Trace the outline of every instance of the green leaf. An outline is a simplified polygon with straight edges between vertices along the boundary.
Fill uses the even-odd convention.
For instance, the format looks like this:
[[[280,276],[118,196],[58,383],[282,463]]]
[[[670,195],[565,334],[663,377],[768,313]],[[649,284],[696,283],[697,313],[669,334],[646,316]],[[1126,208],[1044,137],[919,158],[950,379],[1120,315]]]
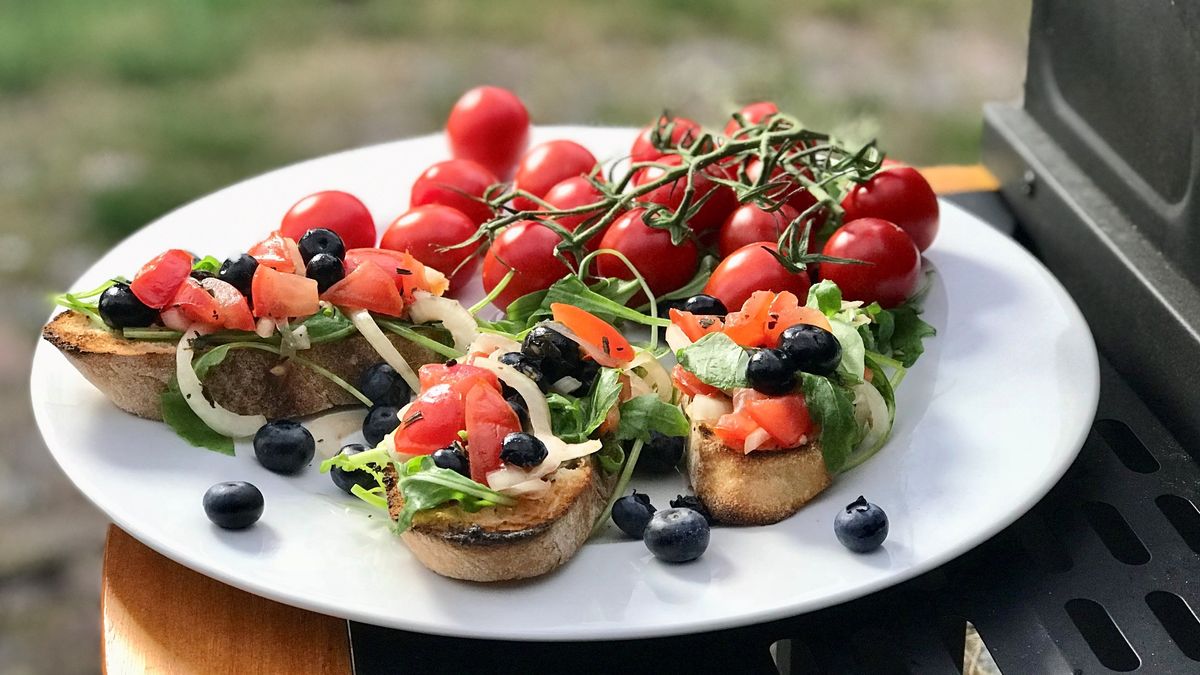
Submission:
[[[347,337],[357,332],[353,325],[336,306],[329,306],[319,311],[306,319],[299,325],[306,328],[310,343],[315,344],[337,340]]]
[[[584,426],[582,406],[580,400],[572,397],[552,392],[545,396],[550,410],[552,433],[567,442],[579,442]]]
[[[202,271],[215,275],[219,272],[222,263],[223,262],[210,255],[199,260],[193,264],[193,271]]]
[[[806,305],[811,308],[816,308],[827,316],[832,316],[842,309],[842,293],[836,284],[829,280],[823,280],[810,287]]]
[[[614,474],[620,471],[625,461],[626,456],[623,445],[616,439],[611,436],[603,440],[601,450],[596,454],[599,460],[602,468],[606,473]]]
[[[576,277],[572,275],[555,282],[548,290],[542,305],[547,309],[554,303],[568,304],[587,311],[611,324],[623,320],[654,326],[669,326],[669,321],[665,319],[654,319],[623,304],[632,294],[626,295],[627,289],[618,284],[600,282],[594,286],[598,291],[588,287]],[[617,300],[603,295],[599,291],[612,292]]]
[[[579,443],[587,440],[605,420],[612,407],[617,404],[622,388],[620,381],[620,371],[612,368],[601,368],[587,397],[581,399],[552,392],[546,396],[551,415],[551,424],[554,435],[569,443]]]
[[[172,377],[167,388],[160,396],[160,407],[164,422],[182,438],[193,446],[206,448],[232,457],[235,453],[233,440],[211,429],[195,414],[178,388],[176,380]]]
[[[697,272],[687,284],[669,293],[658,297],[659,302],[687,298],[702,292],[719,260],[714,256],[710,255],[704,257],[700,262]]]
[[[830,323],[833,334],[838,341],[841,348],[841,358],[837,370],[844,380],[853,383],[861,382],[865,369],[864,355],[865,351],[864,343],[859,331],[849,323],[837,317],[830,317]]]
[[[893,317],[894,327],[891,337],[891,355],[898,360],[907,368],[912,366],[924,352],[923,343],[923,339],[936,335],[936,329],[921,319],[917,308],[911,305],[902,305],[889,311]]]
[[[746,370],[749,360],[749,353],[723,333],[716,332],[707,334],[691,345],[679,350],[677,354],[678,363],[685,369],[707,384],[722,389],[747,387]]]
[[[396,467],[399,473],[398,488],[404,500],[404,504],[397,517],[396,526],[399,533],[407,530],[417,512],[437,507],[455,501],[464,511],[475,512],[485,507],[499,505],[509,505],[516,503],[514,499],[495,491],[452,470],[436,467],[430,456],[418,456]]]
[[[686,436],[690,430],[690,425],[678,406],[663,401],[655,394],[646,394],[629,400],[620,405],[620,421],[616,434],[619,440],[639,439],[645,441],[649,439],[651,430],[669,436]]]
[[[821,429],[820,438],[823,457],[827,470],[834,475],[841,470],[856,444],[859,428],[854,416],[853,398],[848,390],[833,383],[830,379],[807,373],[801,373],[803,389],[808,410]]]
[[[452,346],[453,339],[449,332],[440,323],[422,324],[414,324],[404,321],[377,317],[375,322],[383,328],[400,336],[415,344],[447,358],[460,358],[464,355]]]

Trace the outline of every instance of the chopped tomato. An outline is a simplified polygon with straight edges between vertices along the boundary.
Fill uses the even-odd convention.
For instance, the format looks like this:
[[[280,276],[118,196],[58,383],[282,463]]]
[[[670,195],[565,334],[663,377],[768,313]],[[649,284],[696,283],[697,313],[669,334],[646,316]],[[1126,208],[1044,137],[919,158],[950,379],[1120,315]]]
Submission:
[[[703,395],[714,396],[723,395],[722,390],[706,383],[701,380],[695,375],[685,369],[680,365],[676,364],[672,371],[672,379],[676,388],[680,390],[683,394],[690,396]]]
[[[713,429],[715,433],[723,444],[738,451],[744,451],[746,438],[752,433],[759,428],[752,418],[742,410],[732,413],[722,415]]]
[[[493,371],[468,364],[457,363],[453,365],[435,363],[421,366],[418,372],[419,382],[423,391],[440,384],[447,384],[453,390],[461,395],[465,395],[477,384],[485,384],[497,391],[501,390],[499,379]]]
[[[721,332],[724,327],[724,321],[722,317],[706,315],[697,315],[671,307],[669,314],[671,321],[681,329],[688,338],[694,342],[698,340],[706,334],[712,332]]]
[[[775,298],[775,294],[769,291],[756,291],[746,300],[740,311],[732,312],[727,316],[723,332],[736,343],[744,347],[760,347],[767,343],[766,325],[771,305]]]
[[[402,315],[405,305],[391,275],[372,261],[359,265],[348,275],[326,290],[321,299],[336,305],[367,310],[381,314],[398,317]]]
[[[218,327],[222,325],[219,305],[216,299],[201,286],[199,281],[189,276],[179,288],[170,302],[169,307],[178,309],[190,323],[197,323],[212,327]]]
[[[783,331],[792,326],[799,324],[805,324],[816,325],[832,333],[832,328],[827,318],[819,310],[800,305],[798,298],[790,292],[785,291],[778,294],[772,302],[769,309],[764,331],[766,336],[765,346],[772,348],[778,347],[779,338]]]
[[[781,396],[766,396],[746,404],[745,408],[751,418],[770,434],[771,438],[782,448],[795,448],[803,442],[813,426],[803,395],[798,393]]]
[[[253,314],[257,317],[269,317],[277,319],[293,317],[308,317],[319,310],[319,299],[316,281],[302,276],[277,271],[261,263],[256,269],[252,281],[251,294],[254,299]]]
[[[297,245],[295,241],[282,235],[279,231],[274,231],[266,238],[253,246],[248,250],[248,254],[256,259],[260,266],[267,266],[280,272],[289,273],[304,274],[305,267]]]
[[[633,346],[613,326],[583,309],[561,303],[551,303],[551,309],[554,320],[560,322],[580,339],[589,355],[600,365],[610,367],[629,362],[634,356]]]
[[[446,383],[426,389],[405,412],[394,436],[395,449],[397,453],[412,455],[428,455],[459,440],[458,432],[465,429],[465,404],[462,395]]]
[[[200,285],[213,297],[217,304],[221,325],[229,329],[247,331],[253,331],[255,327],[255,322],[246,298],[238,289],[226,282],[216,278],[207,278],[200,281]]]
[[[499,390],[485,384],[476,383],[467,393],[465,400],[465,425],[467,433],[467,448],[472,480],[486,485],[488,473],[501,467],[500,455],[503,441],[506,435],[521,431],[520,421],[513,409],[503,397]]]
[[[144,265],[135,276],[130,285],[131,292],[142,302],[153,309],[161,309],[168,305],[180,287],[189,276],[192,269],[192,254],[179,249],[171,249],[156,257]]]
[[[373,262],[391,275],[394,283],[406,303],[411,303],[413,299],[413,292],[417,290],[432,291],[437,295],[436,289],[432,289],[427,277],[425,265],[408,253],[377,248],[359,248],[346,251],[345,266],[348,275],[361,264],[368,261]]]

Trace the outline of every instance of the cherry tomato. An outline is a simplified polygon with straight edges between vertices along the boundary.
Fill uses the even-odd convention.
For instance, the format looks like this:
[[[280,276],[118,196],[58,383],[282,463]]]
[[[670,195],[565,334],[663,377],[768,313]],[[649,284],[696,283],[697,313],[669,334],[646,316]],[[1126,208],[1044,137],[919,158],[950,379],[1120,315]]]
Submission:
[[[538,145],[532,148],[521,160],[514,177],[514,188],[528,192],[538,197],[542,197],[553,187],[565,179],[589,174],[595,167],[597,162],[593,154],[580,144],[567,140],[553,140]],[[538,204],[526,198],[518,197],[512,201],[513,207],[519,210],[534,210],[538,208]]]
[[[453,159],[433,164],[421,174],[412,186],[410,208],[430,204],[440,204],[462,211],[476,226],[494,217],[494,212],[489,206],[475,198],[482,198],[489,187],[500,182],[496,175],[484,166],[467,159]]]
[[[361,309],[389,316],[399,317],[403,314],[404,302],[391,274],[374,263],[364,263],[359,265],[342,279],[326,290],[321,299],[338,306]]]
[[[199,281],[189,276],[184,280],[169,303],[169,307],[180,311],[189,322],[196,323],[211,327],[222,327],[220,307],[217,301],[201,286]],[[251,330],[254,323],[251,319]]]
[[[599,244],[602,249],[613,249],[623,254],[646,280],[652,293],[657,296],[676,290],[690,281],[697,271],[699,258],[696,244],[688,239],[677,245],[672,242],[670,233],[666,230],[652,227],[642,222],[646,209],[636,208],[624,214],[612,223]],[[632,272],[618,257],[611,255],[600,255],[596,261],[596,270],[601,276],[628,279],[635,278]],[[640,291],[630,302],[635,305],[646,300]]]
[[[284,216],[280,230],[284,237],[297,241],[310,229],[323,228],[331,230],[338,234],[347,248],[372,247],[376,241],[376,228],[374,220],[366,206],[356,196],[340,191],[324,191],[307,196],[296,203]]]
[[[745,121],[745,126],[754,126],[759,124],[769,117],[778,113],[779,109],[775,103],[768,101],[764,101],[749,104],[741,108],[739,112]],[[730,119],[723,130],[726,137],[733,138],[736,132],[745,127],[735,119]]]
[[[465,429],[467,433],[467,449],[472,480],[487,485],[487,474],[501,467],[500,455],[504,438],[509,434],[522,431],[520,421],[513,409],[497,389],[483,384],[476,384],[465,396]]]
[[[267,317],[278,319],[297,317],[306,317],[315,313],[319,308],[319,299],[316,281],[299,275],[277,271],[265,265],[260,265],[256,268],[252,281],[251,294],[254,299],[253,313],[255,317]]]
[[[451,388],[450,384],[438,384],[424,391],[418,396],[401,419],[394,436],[395,449],[397,453],[411,455],[428,455],[459,440],[459,432],[465,429],[465,407],[464,396]]]
[[[799,213],[788,204],[784,204],[774,211],[768,211],[755,204],[747,203],[740,206],[727,217],[720,230],[718,243],[719,251],[722,257],[727,257],[740,248],[749,244],[763,242],[777,242],[780,236],[789,224],[799,217]],[[815,238],[810,237],[810,252],[817,250]]]
[[[676,363],[672,371],[672,379],[676,388],[686,395],[691,396],[701,395],[716,396],[723,394],[722,390],[706,383],[702,381],[696,376]]]
[[[929,184],[917,170],[907,166],[893,166],[876,173],[868,182],[854,186],[843,200],[842,205],[845,210],[844,222],[865,218],[877,218],[892,222],[906,232],[920,251],[926,250],[935,239],[939,225],[939,209],[936,196]]]
[[[508,227],[494,240],[484,259],[482,271],[482,281],[485,290],[489,293],[496,287],[510,270],[515,270],[515,274],[493,302],[499,307],[506,308],[511,302],[524,295],[547,288],[572,271],[554,253],[554,249],[563,239],[555,232],[537,221],[520,221]]]
[[[885,308],[895,307],[915,292],[920,276],[920,253],[910,237],[900,228],[891,222],[875,218],[861,218],[847,223],[833,233],[823,250],[824,255],[863,261],[869,264],[848,264],[820,263],[819,278],[831,280],[838,285],[845,300],[877,301]]]
[[[807,272],[795,274],[784,268],[771,252],[779,250],[775,243],[759,243],[744,246],[730,254],[716,267],[703,292],[719,299],[729,308],[740,307],[754,291],[767,290],[776,292],[789,291],[800,297],[807,298],[810,281]]]
[[[414,300],[413,292],[419,290],[432,292],[435,296],[445,292],[447,282],[442,278],[440,288],[430,279],[437,274],[430,274],[424,265],[408,253],[376,248],[361,248],[347,251],[344,265],[347,275],[351,274],[357,267],[365,262],[372,262],[390,275],[394,284],[407,304]]]
[[[465,396],[467,392],[478,384],[483,384],[497,391],[501,391],[501,386],[498,377],[493,371],[468,364],[458,363],[451,365],[439,363],[422,365],[418,371],[419,384],[422,390],[428,389],[440,384],[448,384],[455,391]]]
[[[522,101],[513,92],[494,86],[481,86],[468,91],[454,104],[447,121],[446,130],[453,157],[474,160],[501,178],[509,177],[527,143],[529,132],[529,115]]]
[[[711,332],[721,332],[724,328],[724,319],[718,316],[702,315],[696,315],[692,313],[674,308],[670,308],[669,313],[670,320],[681,329],[688,338],[694,342]]]
[[[702,135],[702,127],[694,121],[684,117],[674,117],[669,143],[665,149],[655,147],[652,136],[656,126],[648,126],[640,131],[631,148],[630,155],[631,162],[651,161],[665,154],[672,149],[689,146]],[[660,116],[660,121],[668,118]]]
[[[303,275],[305,267],[296,241],[288,237],[283,236],[280,231],[275,231],[266,238],[250,247],[248,254],[256,259],[258,263],[284,273],[297,273]]]
[[[216,301],[219,320],[222,326],[229,329],[247,331],[254,331],[255,323],[246,298],[239,290],[230,284],[219,279],[210,277],[200,281],[200,286]]]
[[[613,367],[625,364],[632,360],[634,353],[633,347],[623,335],[608,323],[583,309],[561,303],[552,303],[550,307],[554,320],[561,323],[581,340],[586,351],[599,365]]]
[[[450,277],[452,287],[457,288],[464,284],[473,273],[478,260],[473,255],[478,246],[448,247],[464,242],[476,233],[477,226],[461,211],[439,204],[429,204],[411,209],[396,219],[386,230],[380,243],[381,248],[409,253],[422,263]]]
[[[179,288],[190,275],[192,268],[192,254],[180,249],[171,249],[159,255],[147,263],[138,271],[130,285],[130,289],[139,300],[151,308],[162,309],[170,302]]]
[[[709,180],[711,176],[726,178],[730,177],[723,167],[712,165],[696,173],[693,178],[693,206],[708,193],[713,193],[688,222],[691,229],[699,234],[717,230],[728,216],[737,206],[737,198],[732,189]],[[686,190],[687,178],[683,176],[670,183],[661,186],[639,197],[639,201],[661,204],[674,211],[682,204]],[[631,179],[635,188],[662,178],[668,170],[654,166],[648,166],[638,170]],[[683,159],[678,155],[665,155],[654,161],[671,166],[681,166]]]
[[[603,198],[603,193],[585,176],[576,176],[557,183],[542,199],[555,210],[569,210],[597,203]],[[575,215],[554,217],[554,220],[568,230],[575,231],[584,221],[604,214],[603,209]],[[585,246],[588,250],[597,250],[605,229],[589,238]]]

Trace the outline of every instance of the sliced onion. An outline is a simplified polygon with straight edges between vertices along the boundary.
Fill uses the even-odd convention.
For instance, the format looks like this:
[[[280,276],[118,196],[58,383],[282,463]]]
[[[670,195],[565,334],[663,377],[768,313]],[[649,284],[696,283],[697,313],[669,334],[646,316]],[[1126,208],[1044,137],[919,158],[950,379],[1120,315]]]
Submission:
[[[694,421],[701,422],[717,422],[722,415],[732,413],[733,409],[732,402],[727,398],[700,394],[693,397],[687,407],[688,416]]]
[[[311,342],[308,333],[308,325],[302,325],[291,332],[292,345],[295,350],[305,350],[311,348]]]
[[[582,385],[581,381],[571,376],[564,376],[551,385],[551,389],[560,394],[569,394],[577,389]]]
[[[540,438],[548,437],[553,438],[549,408],[544,396],[536,383],[526,376],[510,366],[499,362],[492,358],[476,359],[473,365],[490,370],[496,374],[500,380],[517,391],[525,402],[534,434]]]
[[[536,499],[545,495],[551,487],[551,482],[540,479],[530,480],[504,489],[503,493],[507,495]]]
[[[166,327],[179,332],[186,332],[190,326],[191,322],[183,315],[182,311],[174,307],[169,307],[161,311],[160,316],[163,323]]]
[[[603,447],[599,440],[590,440],[580,443],[568,444],[556,437],[549,435],[536,435],[547,447],[548,453],[546,458],[542,463],[527,469],[514,466],[507,466],[490,472],[487,476],[488,485],[494,489],[501,491],[529,481],[538,480],[556,470],[562,463],[598,452]]]
[[[192,366],[192,357],[195,353],[191,343],[200,333],[194,329],[188,329],[178,344],[176,355],[176,375],[179,388],[189,406],[204,423],[218,433],[235,438],[242,438],[252,436],[268,421],[263,415],[241,415],[228,410],[216,403],[208,401],[204,395],[201,382]]]
[[[625,369],[637,379],[644,380],[663,402],[672,402],[675,390],[669,374],[659,361],[649,351],[638,350],[634,358]],[[643,377],[631,372],[634,367],[640,367],[646,372]]]
[[[255,334],[264,339],[269,338],[273,335],[276,329],[276,324],[274,320],[268,317],[263,317],[258,319],[255,329]]]
[[[356,328],[380,356],[386,362],[402,376],[413,391],[420,391],[420,385],[419,378],[396,348],[377,325],[367,310],[356,309],[348,311],[347,316]]]
[[[521,350],[521,344],[503,335],[492,333],[480,332],[468,348],[467,353],[488,356],[494,353],[507,353]]]
[[[664,335],[666,341],[673,351],[677,351],[693,344],[693,342],[683,331],[680,327],[673,323],[666,328]]]
[[[745,453],[747,454],[761,447],[771,440],[771,436],[766,429],[760,427],[748,434],[745,440]]]
[[[868,432],[857,447],[873,449],[884,439],[890,431],[891,425],[890,417],[886,402],[876,388],[868,383],[861,383],[853,387],[855,412],[855,418],[868,427]]]
[[[416,323],[428,323],[440,321],[452,336],[454,349],[465,353],[478,334],[478,325],[472,315],[458,301],[437,296],[418,290],[414,295],[414,301],[410,307],[410,318]]]
[[[442,272],[427,265],[424,269],[424,279],[434,296],[442,296],[449,288],[449,280]]]

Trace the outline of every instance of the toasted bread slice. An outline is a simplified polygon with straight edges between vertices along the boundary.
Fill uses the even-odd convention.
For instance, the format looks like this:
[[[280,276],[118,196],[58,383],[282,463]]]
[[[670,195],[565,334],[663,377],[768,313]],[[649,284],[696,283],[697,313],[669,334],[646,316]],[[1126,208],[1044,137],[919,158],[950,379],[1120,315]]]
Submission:
[[[726,524],[743,525],[764,525],[778,522],[792,515],[831,483],[831,477],[826,469],[819,442],[815,441],[799,447],[785,450],[744,453],[725,446],[707,424],[693,423],[687,454],[687,464],[691,483],[695,492],[716,520]]]
[[[59,349],[78,370],[119,408],[143,418],[161,420],[160,397],[175,372],[175,343],[124,339],[97,327],[83,314],[67,310],[53,318],[43,329],[43,337]],[[347,392],[309,368],[282,360],[277,355],[258,350],[238,349],[231,351],[222,363],[210,370],[204,381],[205,389],[217,403],[239,414],[262,414],[271,419],[309,415],[337,406],[358,403]],[[382,360],[364,338],[356,334],[341,340],[318,344],[303,352],[303,356],[353,384],[366,368]],[[413,368],[442,360],[439,356],[398,336],[388,336]]]
[[[400,535],[419,561],[434,572],[451,578],[479,582],[494,582],[536,577],[554,570],[571,558],[587,539],[613,488],[613,478],[605,476],[594,457],[586,457],[564,466],[551,475],[552,487],[539,498],[524,497],[513,507],[490,507],[471,514],[454,505],[418,512],[410,529]],[[394,520],[404,504],[398,489],[394,467],[388,467],[385,472],[389,512]]]

